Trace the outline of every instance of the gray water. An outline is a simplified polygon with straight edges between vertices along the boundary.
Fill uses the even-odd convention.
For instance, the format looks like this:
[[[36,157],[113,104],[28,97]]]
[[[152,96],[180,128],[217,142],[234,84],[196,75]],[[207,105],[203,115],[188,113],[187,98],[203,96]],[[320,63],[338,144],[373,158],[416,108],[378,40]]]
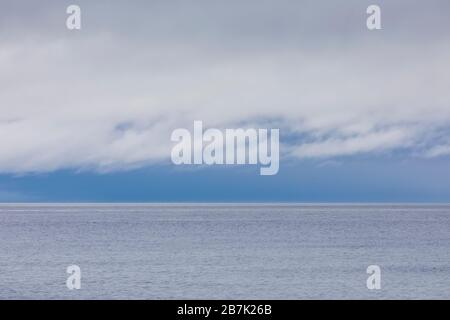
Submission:
[[[0,205],[0,299],[285,299],[415,299],[450,298],[450,206],[440,205],[164,205],[14,205]],[[366,286],[366,268],[370,265],[381,266],[381,290],[368,290]],[[79,265],[82,273],[81,290],[69,290],[66,286],[68,265]]]

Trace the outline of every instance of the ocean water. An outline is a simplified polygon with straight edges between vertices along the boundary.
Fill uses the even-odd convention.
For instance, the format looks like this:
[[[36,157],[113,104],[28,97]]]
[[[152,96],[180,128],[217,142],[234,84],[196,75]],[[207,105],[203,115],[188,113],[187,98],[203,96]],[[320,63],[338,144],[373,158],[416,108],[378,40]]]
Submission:
[[[18,205],[0,205],[0,299],[450,299],[450,206],[442,205],[190,205]],[[366,270],[369,265],[378,265],[381,269],[381,290],[368,290],[366,286],[367,275]],[[81,269],[81,290],[69,290],[66,286],[68,265],[78,265]]]

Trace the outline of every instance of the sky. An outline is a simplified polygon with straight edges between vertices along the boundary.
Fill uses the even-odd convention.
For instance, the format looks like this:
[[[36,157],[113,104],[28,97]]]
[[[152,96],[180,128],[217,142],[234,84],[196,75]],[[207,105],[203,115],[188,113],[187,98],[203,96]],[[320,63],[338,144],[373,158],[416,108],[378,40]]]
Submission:
[[[448,1],[383,0],[311,1],[302,0],[180,1],[48,1],[1,0],[0,12],[0,201],[7,202],[278,202],[450,202],[450,25]],[[170,162],[171,134],[176,128],[192,128],[194,120],[201,120],[208,128],[280,128],[280,172],[274,176],[260,176],[255,166],[175,166]],[[66,8],[73,3],[81,7],[82,29],[74,31],[66,29]],[[371,3],[381,6],[382,30],[368,31],[366,9]]]

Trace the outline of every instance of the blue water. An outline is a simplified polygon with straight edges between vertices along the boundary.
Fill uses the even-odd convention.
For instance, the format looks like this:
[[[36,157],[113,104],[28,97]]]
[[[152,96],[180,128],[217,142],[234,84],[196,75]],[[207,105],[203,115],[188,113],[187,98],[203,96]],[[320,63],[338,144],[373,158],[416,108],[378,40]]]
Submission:
[[[396,298],[415,299],[450,298],[450,206],[437,205],[196,205],[0,205],[0,299],[269,299],[375,299]],[[366,268],[370,265],[381,266],[381,290],[371,291],[366,288]],[[79,265],[82,273],[81,290],[70,290],[66,287],[67,265]]]

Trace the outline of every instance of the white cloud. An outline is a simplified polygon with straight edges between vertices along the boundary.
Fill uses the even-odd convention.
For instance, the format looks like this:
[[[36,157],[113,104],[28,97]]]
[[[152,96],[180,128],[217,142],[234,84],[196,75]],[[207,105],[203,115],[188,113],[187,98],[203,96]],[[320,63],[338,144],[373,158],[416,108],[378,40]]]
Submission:
[[[295,148],[294,155],[301,158],[327,157],[351,155],[377,151],[384,151],[397,148],[405,148],[410,146],[412,135],[406,130],[396,128],[391,130],[371,133],[347,138],[331,138],[324,141],[309,143],[307,143]]]
[[[158,32],[164,34],[164,29],[149,30],[150,42],[141,29],[135,31],[124,22],[122,32],[114,26],[109,32],[100,27],[89,29],[89,23],[79,34],[50,29],[43,35],[32,31],[0,43],[0,172],[11,173],[49,171],[67,168],[102,170],[119,170],[157,163],[170,157],[170,134],[173,129],[192,126],[193,120],[201,120],[210,127],[233,127],[242,122],[258,123],[259,119],[275,119],[282,124],[281,132],[295,132],[307,136],[307,140],[286,143],[285,152],[300,157],[330,157],[408,148],[422,148],[425,138],[431,142],[436,130],[450,126],[450,67],[448,38],[430,36],[425,49],[421,39],[404,39],[397,33],[374,36],[363,29],[351,38],[336,42],[342,33],[329,35],[323,30],[304,39],[304,32],[292,30],[282,39],[284,29],[274,27],[266,46],[258,37],[264,37],[265,33],[249,27],[239,34],[222,21],[218,27],[211,18],[176,36],[155,36]],[[241,24],[248,18],[244,14],[236,18],[235,24]],[[206,36],[204,29],[212,26],[216,27]],[[225,41],[221,42],[213,34],[218,33]],[[275,16],[278,23],[284,18]],[[435,155],[443,153],[429,151]]]
[[[425,156],[430,158],[444,156],[450,155],[450,145],[438,145],[429,149],[425,154]]]

